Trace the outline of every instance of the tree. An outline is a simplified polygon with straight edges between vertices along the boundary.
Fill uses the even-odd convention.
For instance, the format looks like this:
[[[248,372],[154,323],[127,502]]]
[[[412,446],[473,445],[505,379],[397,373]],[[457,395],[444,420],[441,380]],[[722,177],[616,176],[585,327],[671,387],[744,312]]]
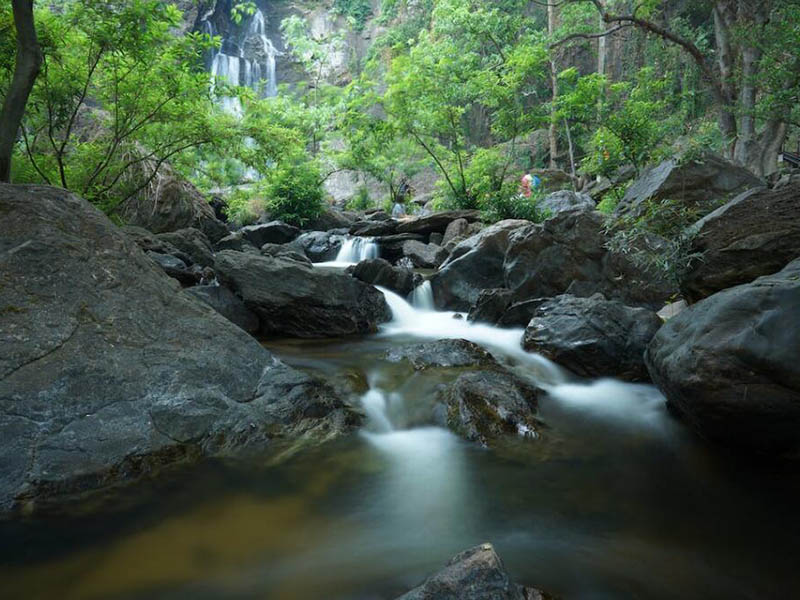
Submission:
[[[42,54],[35,27],[33,9],[33,0],[12,0],[12,8],[16,34],[16,61],[12,80],[6,92],[0,116],[0,181],[7,183],[10,179],[12,155],[29,96],[40,70],[42,62]]]
[[[43,9],[36,14],[49,43],[44,54],[41,73],[31,93],[31,102],[23,120],[21,131],[26,163],[20,162],[20,179],[60,185],[110,209],[148,186],[158,174],[162,164],[188,149],[212,142],[216,131],[224,131],[225,116],[213,117],[209,75],[203,70],[202,55],[214,42],[200,33],[176,37],[172,29],[180,23],[183,15],[172,5],[155,0],[132,0],[118,5],[99,0],[66,3],[58,15]]]
[[[593,5],[609,29],[593,34],[578,33],[565,37],[559,44],[575,39],[604,37],[624,27],[635,27],[648,34],[652,34],[680,47],[695,61],[713,98],[721,132],[727,143],[727,156],[762,174],[767,174],[776,168],[777,155],[787,132],[786,114],[794,108],[782,102],[772,105],[771,110],[764,112],[759,105],[762,98],[779,98],[781,90],[798,89],[800,82],[796,73],[800,64],[796,50],[797,39],[796,22],[790,19],[796,12],[796,4],[787,0],[767,0],[755,2],[744,0],[714,0],[707,5],[714,23],[715,48],[713,54],[703,50],[692,41],[659,21],[667,3],[662,0],[650,0],[638,4],[633,13],[623,12],[628,3],[620,0],[605,3],[600,0],[566,0],[567,3],[587,3]],[[761,67],[773,61],[770,52],[786,52],[787,48],[775,48],[770,41],[782,36],[789,44],[787,58],[794,68],[793,74],[786,72],[776,81],[764,76]],[[764,88],[763,83],[770,83],[770,88]]]

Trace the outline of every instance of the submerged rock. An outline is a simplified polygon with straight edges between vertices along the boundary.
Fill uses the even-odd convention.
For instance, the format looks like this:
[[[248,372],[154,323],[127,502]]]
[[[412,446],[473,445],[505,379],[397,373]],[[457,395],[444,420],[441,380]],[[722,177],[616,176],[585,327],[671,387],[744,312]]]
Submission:
[[[491,354],[478,345],[463,339],[444,339],[438,341],[407,345],[389,350],[386,354],[386,359],[390,362],[396,363],[404,361],[408,361],[415,370],[423,370],[434,367],[443,367],[447,368],[481,366],[498,366]]]
[[[280,454],[301,444],[318,442],[348,432],[360,421],[330,388],[280,362],[250,336],[180,288],[146,257],[138,246],[89,203],[61,189],[42,186],[0,186],[0,376],[0,514],[18,510],[35,510],[40,503],[102,488],[157,473],[160,467],[210,456],[234,456],[249,452]]]
[[[503,369],[470,372],[462,374],[452,383],[443,387],[438,394],[438,400],[446,406],[446,420],[448,427],[466,440],[488,446],[497,438],[508,435],[515,435],[536,438],[541,424],[535,417],[537,406],[537,391],[533,386],[510,372]]]
[[[375,288],[341,272],[315,268],[311,265],[282,257],[259,256],[227,250],[217,253],[215,266],[219,279],[243,299],[246,306],[258,316],[260,323],[260,333],[268,335],[280,334],[307,338],[339,336],[375,332],[379,323],[390,320],[391,314],[382,294]]]
[[[411,293],[422,281],[422,277],[408,268],[392,266],[388,261],[379,258],[363,260],[353,267],[348,267],[347,272],[356,278],[366,283],[389,289],[404,297]]]
[[[775,273],[800,255],[800,184],[794,184],[778,190],[759,189],[746,192],[708,215],[691,227],[692,241],[689,252],[696,255],[680,284],[682,293],[690,302],[694,302],[726,288],[749,282],[757,277]]]
[[[485,543],[462,552],[451,559],[443,569],[430,577],[422,584],[397,599],[403,600],[545,600],[549,597],[537,590],[523,587],[514,583],[491,544]]]
[[[772,453],[799,453],[800,449],[800,371],[797,366],[800,355],[800,258],[779,272],[717,293],[691,306],[667,322],[652,340],[645,357],[651,377],[667,398],[668,405],[704,437],[733,446],[741,446]]]
[[[661,319],[652,311],[642,308],[628,307],[617,301],[606,300],[602,295],[597,294],[589,298],[580,298],[569,295],[558,296],[539,305],[524,334],[523,347],[529,351],[537,352],[579,375],[589,377],[610,376],[633,381],[645,381],[649,379],[643,356],[648,345],[662,324]]]

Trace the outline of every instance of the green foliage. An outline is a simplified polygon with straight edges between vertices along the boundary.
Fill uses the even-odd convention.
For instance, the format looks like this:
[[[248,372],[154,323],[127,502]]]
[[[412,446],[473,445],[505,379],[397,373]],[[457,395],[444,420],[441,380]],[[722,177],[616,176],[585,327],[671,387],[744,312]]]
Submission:
[[[242,22],[244,18],[254,15],[258,9],[255,3],[251,1],[235,0],[231,8],[230,15],[233,22],[238,25]]]
[[[356,193],[347,204],[347,210],[354,211],[364,211],[372,207],[373,203],[369,195],[369,191],[364,184],[357,189]]]
[[[372,9],[370,0],[334,0],[334,12],[348,18],[356,31],[362,31],[367,21],[372,14]]]
[[[282,220],[293,225],[302,226],[319,216],[324,208],[320,169],[315,161],[293,161],[279,165],[274,169],[260,186],[266,199],[265,206],[272,218]]]
[[[638,217],[624,217],[617,222],[609,224],[609,229],[613,233],[607,245],[611,251],[628,256],[636,266],[666,279],[676,285],[680,282],[692,261],[700,257],[691,251],[691,244],[695,233],[689,228],[701,215],[700,210],[681,201],[667,199],[662,201],[648,201],[644,213]]]
[[[202,56],[215,42],[202,34],[174,36],[174,28],[180,24],[183,16],[175,6],[155,0],[132,0],[118,5],[99,0],[64,2],[57,14],[44,7],[36,12],[37,25],[44,43],[44,64],[30,98],[23,124],[21,146],[15,162],[14,180],[55,184],[76,191],[107,210],[150,185],[162,164],[187,150],[214,142],[217,137],[225,135],[224,120],[212,118],[214,109],[208,93],[210,76],[203,71]]]

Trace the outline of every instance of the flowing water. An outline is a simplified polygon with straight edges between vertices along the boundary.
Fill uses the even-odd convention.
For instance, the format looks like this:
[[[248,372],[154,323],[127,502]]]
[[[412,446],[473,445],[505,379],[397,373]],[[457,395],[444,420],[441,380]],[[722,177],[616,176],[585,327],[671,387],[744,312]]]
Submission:
[[[341,268],[354,265],[363,260],[375,258],[379,257],[379,248],[374,238],[353,236],[345,239],[335,259],[331,261],[316,263],[317,267],[332,267]]]
[[[270,340],[265,345],[289,363],[339,384],[348,381],[365,413],[367,422],[359,434],[302,454],[277,467],[256,459],[245,463],[211,462],[124,492],[129,503],[101,516],[60,516],[32,522],[0,524],[0,598],[202,599],[206,598],[319,599],[391,599],[416,584],[460,550],[485,541],[492,541],[516,580],[571,598],[787,599],[800,597],[800,512],[796,508],[800,482],[796,465],[753,460],[705,445],[669,418],[660,395],[652,386],[624,384],[613,380],[577,381],[544,359],[520,350],[521,330],[500,330],[408,304],[400,297],[385,291],[395,318],[375,336],[326,341]],[[490,451],[465,443],[447,431],[430,425],[436,388],[455,376],[443,370],[412,371],[408,365],[386,362],[385,352],[396,345],[446,337],[472,339],[524,376],[542,385],[539,416],[547,426],[537,440],[509,438]]]

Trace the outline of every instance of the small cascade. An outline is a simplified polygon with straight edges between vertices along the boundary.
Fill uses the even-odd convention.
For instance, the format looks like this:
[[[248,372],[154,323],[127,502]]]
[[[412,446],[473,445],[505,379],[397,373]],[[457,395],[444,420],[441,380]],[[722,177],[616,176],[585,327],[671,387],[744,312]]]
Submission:
[[[432,287],[430,281],[426,280],[413,290],[411,296],[411,303],[413,307],[421,310],[434,311],[435,307]]]
[[[364,260],[378,257],[379,251],[378,245],[373,238],[361,237],[352,237],[345,240],[335,260],[336,263],[347,263],[354,264]]]

